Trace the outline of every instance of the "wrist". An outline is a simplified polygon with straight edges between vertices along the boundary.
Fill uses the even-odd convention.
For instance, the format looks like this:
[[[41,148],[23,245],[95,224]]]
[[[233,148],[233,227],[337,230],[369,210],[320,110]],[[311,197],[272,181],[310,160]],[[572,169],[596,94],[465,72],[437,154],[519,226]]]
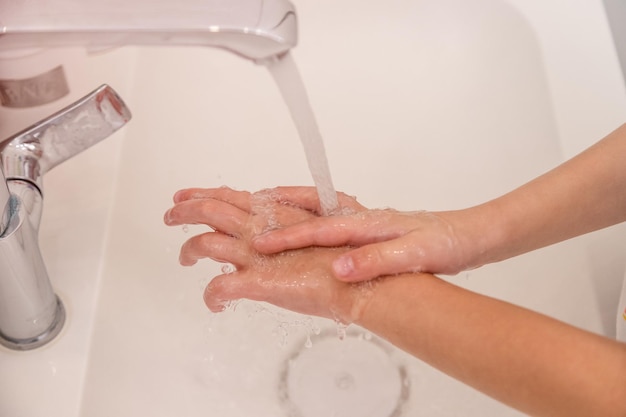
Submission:
[[[481,205],[460,210],[439,213],[437,214],[449,224],[456,244],[455,250],[458,254],[460,270],[468,270],[475,269],[484,265],[502,260],[507,256],[502,255],[502,250],[506,248],[506,228],[499,210],[492,203],[486,203]]]

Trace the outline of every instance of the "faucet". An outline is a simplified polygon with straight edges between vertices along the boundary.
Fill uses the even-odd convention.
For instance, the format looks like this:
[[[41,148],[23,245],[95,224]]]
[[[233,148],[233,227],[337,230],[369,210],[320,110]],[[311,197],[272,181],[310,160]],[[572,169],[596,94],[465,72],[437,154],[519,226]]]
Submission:
[[[295,9],[289,0],[126,0],[32,0],[32,1],[0,1],[0,52],[29,51],[62,47],[83,47],[89,50],[98,50],[130,45],[141,46],[208,46],[224,49],[259,64],[270,64],[284,57],[297,43],[297,25]],[[53,291],[37,243],[37,233],[42,207],[42,176],[54,166],[109,135],[130,118],[130,113],[116,94],[108,87],[104,86],[73,105],[28,129],[0,143],[0,150],[4,173],[0,173],[0,321],[0,344],[18,350],[34,349],[54,339],[62,327],[65,315],[63,305]],[[41,104],[47,101],[27,96],[38,89],[21,90],[11,93],[11,106],[20,107],[25,103]],[[62,68],[53,70],[56,85],[66,85]],[[55,88],[53,100],[67,93],[65,88]],[[44,72],[43,82],[48,91],[52,85]]]
[[[295,8],[288,0],[130,0],[123,2],[116,0],[37,0],[31,1],[3,1],[0,5],[0,50],[9,48],[58,47],[80,46],[99,49],[128,45],[163,45],[210,46],[225,49],[258,63],[269,63],[287,53],[297,42],[297,26]]]
[[[59,164],[104,139],[127,123],[131,116],[130,111],[112,88],[103,85],[82,99],[0,143],[0,155],[3,169],[0,174],[0,344],[15,350],[27,350],[39,347],[50,341],[61,331],[65,318],[65,311],[62,303],[53,290],[39,249],[37,235],[42,211],[43,195],[43,175]]]

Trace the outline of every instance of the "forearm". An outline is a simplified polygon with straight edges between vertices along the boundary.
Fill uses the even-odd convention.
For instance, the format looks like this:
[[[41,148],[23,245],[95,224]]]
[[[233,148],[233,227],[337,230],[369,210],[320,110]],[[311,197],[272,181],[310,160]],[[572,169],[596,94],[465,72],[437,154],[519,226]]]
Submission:
[[[501,401],[532,415],[543,416],[626,416],[626,405],[623,396],[626,383],[626,349],[624,345],[580,330],[539,314],[453,286],[431,275],[399,275],[379,282],[358,323],[385,338],[392,343],[446,373]]]
[[[508,194],[479,206],[457,212],[445,213],[453,222],[458,220],[465,244],[470,247],[470,263],[476,266],[505,259],[580,235],[625,221],[626,215],[626,125],[623,125],[598,143],[565,163]]]

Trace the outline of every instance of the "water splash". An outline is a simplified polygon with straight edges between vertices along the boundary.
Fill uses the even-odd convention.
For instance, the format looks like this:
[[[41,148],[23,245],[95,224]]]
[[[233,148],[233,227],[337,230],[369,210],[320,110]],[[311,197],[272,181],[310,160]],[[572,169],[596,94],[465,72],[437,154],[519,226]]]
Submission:
[[[336,321],[336,328],[337,336],[340,340],[344,340],[346,337],[347,332],[348,324],[345,324],[339,321]]]
[[[230,274],[236,272],[236,268],[234,265],[230,264],[226,264],[221,267],[221,272],[224,274]]]
[[[305,345],[310,344],[312,347],[312,336],[321,334],[321,328],[313,317],[276,309],[260,303],[254,303],[254,309],[248,313],[249,319],[258,314],[263,314],[268,316],[274,321],[276,326],[273,333],[277,336],[279,346],[284,347],[289,345],[290,337],[294,330],[299,331],[304,331],[307,338]]]

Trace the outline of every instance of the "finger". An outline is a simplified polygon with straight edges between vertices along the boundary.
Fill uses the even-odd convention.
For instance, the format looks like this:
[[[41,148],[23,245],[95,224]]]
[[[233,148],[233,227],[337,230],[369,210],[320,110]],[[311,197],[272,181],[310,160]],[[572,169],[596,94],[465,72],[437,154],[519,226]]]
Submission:
[[[285,226],[295,224],[313,218],[315,215],[309,211],[290,204],[282,203],[269,198],[265,195],[261,194],[256,194],[251,198],[252,212],[254,216],[254,225],[256,226],[254,234],[259,234],[266,231],[280,228]]]
[[[240,267],[245,264],[250,255],[247,245],[240,240],[224,234],[216,232],[210,232],[195,236],[189,239],[182,245],[179,257],[179,261],[181,265],[188,266],[194,265],[199,260],[205,258],[210,258],[216,261],[231,263],[236,267]]]
[[[336,288],[330,288],[318,281],[310,284],[307,279],[300,281],[294,286],[294,280],[275,280],[271,277],[258,275],[258,271],[246,270],[246,271],[217,276],[207,285],[204,294],[204,301],[211,311],[217,312],[222,311],[234,300],[245,299],[267,302],[276,306],[307,315],[315,315],[342,321],[347,323],[352,322],[350,312],[353,308],[344,306],[354,303],[353,297],[365,295],[355,286],[350,286],[331,279]],[[351,291],[349,295],[341,291]],[[339,300],[344,300],[337,304]]]
[[[424,251],[419,247],[403,238],[391,240],[363,246],[345,253],[333,261],[332,267],[335,277],[342,281],[349,282],[357,282],[374,279],[380,276],[390,275],[407,272],[423,272],[427,269],[424,264],[426,257]]]
[[[236,290],[241,285],[241,280],[239,277],[239,273],[235,272],[230,274],[220,275],[213,278],[206,287],[203,294],[204,302],[211,312],[221,312],[229,305],[231,301],[241,298]]]
[[[389,214],[384,211],[371,211],[365,213],[346,216],[316,217],[310,220],[295,224],[292,226],[267,232],[254,237],[252,241],[253,247],[261,253],[268,254],[280,252],[286,250],[314,246],[324,246],[363,245],[397,237],[404,233],[404,229],[399,225],[392,224],[389,220]]]
[[[250,211],[250,200],[251,194],[246,191],[238,191],[225,186],[221,187],[215,188],[192,188],[179,190],[174,196],[174,202],[179,203],[183,201],[195,199],[203,199],[210,198],[223,201],[231,204],[245,211]]]
[[[205,303],[210,310],[214,312],[218,312],[222,311],[228,306],[230,302],[244,298],[257,301],[264,301],[267,291],[263,291],[263,287],[256,283],[256,280],[250,278],[247,272],[236,272],[231,274],[219,275],[212,279],[205,289],[203,296]]]
[[[238,235],[249,218],[249,213],[229,203],[223,201],[212,199],[193,199],[182,201],[167,211],[164,216],[164,222],[169,226],[188,224],[205,224],[215,229],[229,234]]]

